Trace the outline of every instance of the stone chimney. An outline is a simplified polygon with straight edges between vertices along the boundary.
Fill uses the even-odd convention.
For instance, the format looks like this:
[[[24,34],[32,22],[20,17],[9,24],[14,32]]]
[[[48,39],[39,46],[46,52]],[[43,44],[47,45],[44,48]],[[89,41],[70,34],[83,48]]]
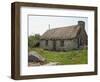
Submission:
[[[78,25],[80,25],[82,29],[85,29],[85,22],[83,21],[78,21]]]

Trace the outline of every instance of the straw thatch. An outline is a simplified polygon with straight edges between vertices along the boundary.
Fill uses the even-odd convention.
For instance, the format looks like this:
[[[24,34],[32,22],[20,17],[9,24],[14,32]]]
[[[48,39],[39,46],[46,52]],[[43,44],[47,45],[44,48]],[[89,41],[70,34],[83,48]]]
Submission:
[[[41,39],[48,39],[46,40],[53,39],[72,39],[76,37],[81,27],[78,25],[74,25],[70,26],[62,27],[51,29],[45,32],[41,37]]]

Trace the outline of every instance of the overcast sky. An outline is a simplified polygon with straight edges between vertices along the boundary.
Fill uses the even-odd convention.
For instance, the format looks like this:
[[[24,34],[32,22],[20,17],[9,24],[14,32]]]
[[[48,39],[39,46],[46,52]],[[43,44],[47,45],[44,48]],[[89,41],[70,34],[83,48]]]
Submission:
[[[43,16],[35,15],[31,15],[27,17],[29,17],[28,20],[29,18],[28,22],[29,23],[28,26],[29,33],[28,31],[29,35],[28,33],[29,37],[31,35],[38,34],[42,35],[43,33],[49,29],[49,23],[50,25],[50,29],[55,28],[66,26],[75,25],[79,22],[77,21],[84,21],[85,23],[85,27],[87,34],[88,32],[88,23],[87,25],[88,21],[88,18],[84,17],[69,17],[65,16],[67,17],[59,16]]]

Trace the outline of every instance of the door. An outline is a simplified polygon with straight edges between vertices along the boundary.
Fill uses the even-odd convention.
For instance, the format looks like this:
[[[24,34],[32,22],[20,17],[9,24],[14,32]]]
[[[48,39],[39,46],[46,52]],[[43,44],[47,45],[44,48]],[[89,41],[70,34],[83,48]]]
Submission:
[[[56,48],[56,42],[57,41],[53,40],[53,49],[55,52]]]
[[[78,38],[78,47],[79,49],[82,45],[82,41],[81,38]]]

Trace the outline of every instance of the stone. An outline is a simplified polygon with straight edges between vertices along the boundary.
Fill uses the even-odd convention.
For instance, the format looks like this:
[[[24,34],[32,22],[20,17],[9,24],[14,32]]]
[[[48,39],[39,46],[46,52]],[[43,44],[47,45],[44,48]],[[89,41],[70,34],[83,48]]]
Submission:
[[[28,61],[31,62],[41,62],[41,63],[45,61],[45,58],[44,58],[39,54],[35,51],[31,51],[30,53],[29,51],[28,57]]]
[[[43,64],[49,66],[55,65],[59,65],[59,62],[50,62],[46,64]]]

